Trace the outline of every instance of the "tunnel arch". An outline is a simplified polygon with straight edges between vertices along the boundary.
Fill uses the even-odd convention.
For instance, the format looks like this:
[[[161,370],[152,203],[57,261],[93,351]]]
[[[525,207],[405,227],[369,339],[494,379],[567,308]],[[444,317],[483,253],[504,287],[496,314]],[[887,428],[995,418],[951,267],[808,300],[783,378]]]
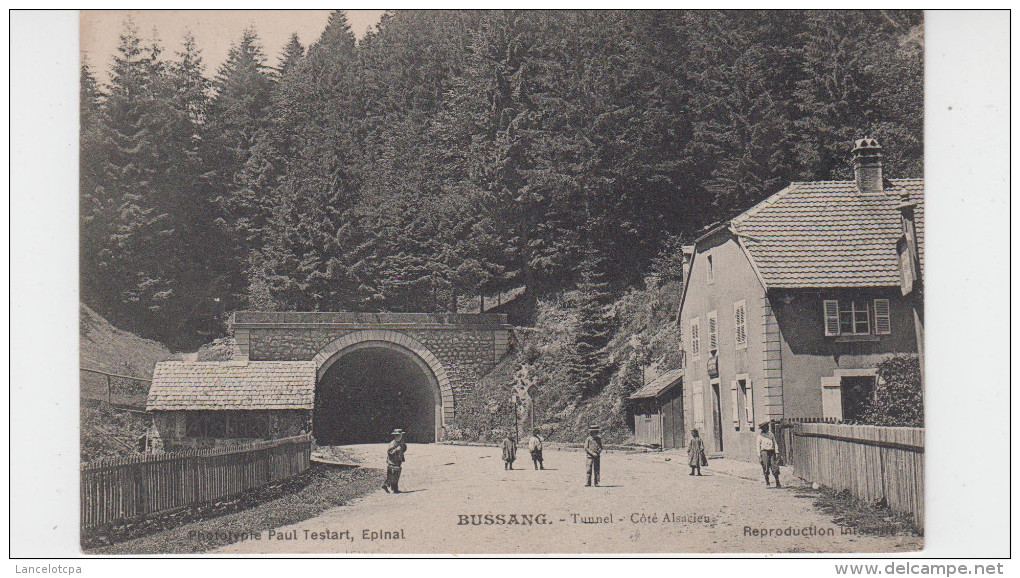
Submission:
[[[360,352],[366,353],[370,350],[381,350],[398,354],[418,367],[430,384],[435,402],[434,437],[430,441],[440,441],[449,416],[453,416],[454,402],[452,386],[448,374],[440,361],[426,346],[414,338],[402,333],[386,330],[363,330],[346,335],[326,345],[313,358],[317,366],[317,390],[324,386],[324,381],[334,364],[346,357],[356,355]]]

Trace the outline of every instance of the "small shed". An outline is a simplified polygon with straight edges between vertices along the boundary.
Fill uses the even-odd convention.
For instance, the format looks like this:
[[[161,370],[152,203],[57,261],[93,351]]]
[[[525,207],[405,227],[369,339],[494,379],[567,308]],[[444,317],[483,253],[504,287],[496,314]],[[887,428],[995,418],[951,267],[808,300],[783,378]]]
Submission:
[[[685,446],[685,437],[682,389],[683,369],[678,369],[664,373],[629,396],[628,403],[634,418],[634,434],[635,440],[638,444],[659,446],[663,449],[675,449]]]
[[[311,421],[314,408],[317,367],[315,361],[245,361],[199,362],[166,361],[156,365],[147,401],[147,410],[153,414],[153,433],[159,443],[149,445],[169,451],[184,449],[207,449],[293,436],[311,431]]]

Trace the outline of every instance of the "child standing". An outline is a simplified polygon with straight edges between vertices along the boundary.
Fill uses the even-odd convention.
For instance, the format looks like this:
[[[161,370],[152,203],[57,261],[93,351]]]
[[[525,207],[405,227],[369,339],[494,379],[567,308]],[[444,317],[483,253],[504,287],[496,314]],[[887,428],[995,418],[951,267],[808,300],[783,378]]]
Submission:
[[[689,462],[691,469],[691,476],[697,475],[701,477],[701,465],[707,465],[707,458],[705,454],[703,440],[700,438],[698,430],[694,429],[691,433],[692,438],[688,446]]]
[[[502,445],[502,457],[505,464],[505,470],[513,470],[513,463],[516,458],[516,448],[517,450],[516,442],[508,432],[504,438]]]

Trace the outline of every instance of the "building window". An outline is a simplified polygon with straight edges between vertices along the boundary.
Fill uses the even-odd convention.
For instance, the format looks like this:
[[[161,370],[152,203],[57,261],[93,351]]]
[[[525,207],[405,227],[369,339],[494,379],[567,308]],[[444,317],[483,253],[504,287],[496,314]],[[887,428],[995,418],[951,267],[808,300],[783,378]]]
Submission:
[[[692,360],[697,360],[700,356],[700,318],[695,318],[691,320],[691,333],[690,337],[691,341],[691,354]]]
[[[747,344],[746,323],[746,309],[744,299],[734,303],[735,337],[735,342],[738,349],[746,348]]]
[[[708,284],[714,284],[714,265],[713,256],[710,252],[706,254],[707,271],[706,275]]]
[[[748,380],[746,378],[736,380],[731,383],[732,404],[732,420],[735,430],[739,431],[741,428],[741,422],[746,422],[748,429],[753,431],[754,427],[754,420],[753,399],[751,387]]]
[[[718,350],[718,336],[717,311],[712,311],[707,314],[709,337],[709,345],[710,355],[715,355]]]
[[[825,331],[825,336],[856,335],[868,335],[872,334],[871,304],[866,299],[853,299],[849,300],[825,300],[823,304]],[[891,330],[891,324],[889,300],[885,299],[874,300],[875,322],[875,334],[889,334]]]

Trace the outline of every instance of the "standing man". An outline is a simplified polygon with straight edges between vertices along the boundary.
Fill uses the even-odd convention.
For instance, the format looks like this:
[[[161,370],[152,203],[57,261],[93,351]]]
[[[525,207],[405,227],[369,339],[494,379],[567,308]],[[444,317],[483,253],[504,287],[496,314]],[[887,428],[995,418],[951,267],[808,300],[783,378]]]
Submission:
[[[770,422],[765,422],[759,425],[759,431],[756,440],[760,461],[767,486],[771,486],[769,475],[771,470],[777,488],[781,487],[779,476],[780,472],[776,450],[777,445],[775,435],[771,432]]]
[[[536,470],[540,469],[544,470],[543,457],[543,446],[541,438],[539,436],[539,431],[535,429],[532,435],[528,440],[528,448]]]
[[[398,485],[407,446],[404,440],[404,433],[402,429],[395,429],[392,433],[393,439],[390,443],[387,449],[387,472],[385,481],[382,487],[387,493],[400,493]]]
[[[584,449],[586,456],[586,466],[587,480],[585,486],[588,487],[592,485],[592,476],[594,471],[594,486],[598,487],[600,479],[600,457],[603,447],[600,436],[600,428],[592,425],[589,429],[589,434],[585,442]]]

